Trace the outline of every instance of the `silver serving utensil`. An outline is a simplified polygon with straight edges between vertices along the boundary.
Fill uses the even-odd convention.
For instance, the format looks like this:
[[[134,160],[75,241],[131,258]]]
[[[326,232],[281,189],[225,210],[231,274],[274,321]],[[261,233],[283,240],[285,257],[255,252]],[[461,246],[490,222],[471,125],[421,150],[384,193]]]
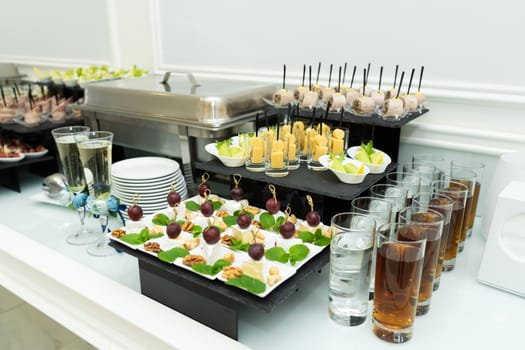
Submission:
[[[42,186],[42,190],[48,193],[49,198],[55,198],[60,196],[62,191],[67,191],[67,187],[65,177],[61,174],[55,173],[48,176],[43,180]]]

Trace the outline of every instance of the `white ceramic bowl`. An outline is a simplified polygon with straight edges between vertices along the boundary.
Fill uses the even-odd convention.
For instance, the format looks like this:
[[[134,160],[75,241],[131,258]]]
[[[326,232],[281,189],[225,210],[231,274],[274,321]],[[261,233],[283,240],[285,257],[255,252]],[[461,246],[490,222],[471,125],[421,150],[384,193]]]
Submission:
[[[379,151],[383,152],[383,160],[381,164],[377,164],[365,163],[366,166],[370,169],[370,173],[373,174],[379,174],[384,172],[389,164],[391,163],[391,159],[388,154],[378,149],[374,148],[375,151]],[[347,155],[351,158],[356,160],[356,155],[357,151],[362,147],[358,146],[352,146],[354,147],[350,147],[347,151]]]
[[[247,157],[243,157],[239,158],[235,157],[229,157],[223,156],[218,154],[218,149],[217,151],[216,143],[210,143],[205,146],[205,150],[209,153],[216,157],[222,162],[224,166],[229,167],[240,167],[244,166]],[[232,144],[234,145],[239,144],[239,140],[237,136],[233,136],[235,137],[232,137]]]
[[[358,184],[363,182],[366,176],[370,172],[369,168],[365,165],[363,174],[351,174],[333,169],[329,166],[331,161],[329,155],[324,155],[319,158],[319,162],[325,167],[334,173],[338,178],[341,182],[349,184]],[[349,158],[345,158],[342,163],[343,165],[348,163],[352,163],[360,168],[363,163],[361,161]]]

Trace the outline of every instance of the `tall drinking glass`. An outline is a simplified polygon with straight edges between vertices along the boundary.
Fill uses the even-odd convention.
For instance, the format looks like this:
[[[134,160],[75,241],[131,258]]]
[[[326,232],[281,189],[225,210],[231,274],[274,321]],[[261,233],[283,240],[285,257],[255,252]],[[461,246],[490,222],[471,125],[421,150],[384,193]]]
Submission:
[[[464,214],[463,223],[462,233],[460,238],[460,242],[458,246],[458,252],[462,252],[464,248],[468,230],[469,230],[469,218],[471,211],[473,203],[475,187],[477,182],[476,175],[474,172],[464,168],[451,168],[450,180],[459,182],[467,186],[468,190],[468,194],[467,201],[465,205],[465,210]],[[444,179],[447,179],[446,175]]]
[[[418,224],[413,227],[400,232],[408,241],[414,234],[413,230],[421,230],[427,237],[426,241],[422,274],[421,279],[421,283],[418,296],[416,315],[424,315],[429,311],[438,259],[439,251],[443,228],[444,218],[442,214],[434,210],[430,209],[423,210],[412,207],[406,207],[400,213],[400,222],[405,223]]]
[[[443,217],[443,228],[441,237],[438,257],[435,275],[434,277],[433,290],[435,291],[439,289],[440,283],[447,247],[447,243],[450,235],[452,235],[453,228],[451,225],[451,219],[454,202],[453,199],[436,191],[426,192],[428,193],[420,192],[413,197],[412,208],[416,211],[425,211],[429,209],[439,212]]]
[[[392,203],[383,199],[372,197],[359,197],[351,200],[351,211],[354,213],[362,214],[375,220],[375,227],[377,228],[381,225],[391,221],[392,207]],[[374,292],[375,266],[375,254],[372,260],[372,264],[370,278],[370,289],[369,287],[370,296],[372,296]]]
[[[416,173],[400,172],[393,172],[386,174],[386,183],[399,186],[407,189],[407,204],[410,205],[413,195],[419,192],[420,185],[421,181],[420,177]]]
[[[373,318],[372,322],[374,334],[383,340],[394,343],[404,343],[412,338],[421,279],[426,241],[426,236],[422,230],[416,229],[417,223],[402,224],[398,223],[389,223],[379,227],[377,234],[376,253],[376,260]],[[403,234],[410,231],[410,235]]]
[[[75,138],[76,134],[88,132],[90,127],[84,126],[69,126],[53,129],[51,132],[56,144],[60,161],[59,163],[61,172],[65,177],[69,192],[74,195],[84,190],[86,186],[86,182]],[[83,245],[92,243],[99,239],[97,235],[85,226],[86,206],[82,206],[77,209],[80,221],[80,229],[77,231],[67,236],[66,241],[71,244],[76,245]]]
[[[397,221],[397,217],[400,210],[406,207],[407,201],[407,195],[408,191],[403,187],[389,184],[376,184],[369,189],[371,197],[380,198],[391,202],[392,206],[392,210],[391,221]]]
[[[464,184],[446,179],[448,180],[438,180],[432,182],[432,189],[443,195],[452,198],[454,202],[453,205],[450,223],[449,235],[447,241],[447,245],[445,254],[445,258],[443,262],[443,272],[452,271],[455,267],[457,253],[463,227],[463,221],[465,209],[469,191],[467,187]]]
[[[485,166],[483,163],[474,161],[462,161],[452,160],[451,163],[451,172],[456,172],[455,168],[456,169],[466,169],[471,171],[475,173],[476,177],[476,182],[474,188],[472,203],[471,208],[468,219],[467,226],[467,238],[471,236],[474,222],[476,214],[479,197],[481,189],[481,185]]]
[[[369,297],[370,273],[374,244],[375,222],[372,218],[356,213],[345,212],[334,215],[331,220],[331,226],[332,238],[330,246],[329,311],[330,318],[341,325],[350,326],[355,326],[363,323],[366,319]]]
[[[105,131],[94,131],[75,135],[80,156],[86,179],[89,183],[93,183],[88,188],[92,201],[88,203],[89,208],[94,214],[98,214],[102,230],[102,234],[97,242],[88,248],[88,253],[95,256],[107,256],[115,253],[114,249],[108,245],[109,239],[106,235],[108,220],[106,201],[110,196],[111,186],[112,143],[113,137],[113,133]]]
[[[416,153],[418,154],[413,154],[412,158],[412,162],[417,163],[426,163],[431,165],[435,167],[436,171],[436,178],[433,180],[442,180],[442,176],[448,174],[450,169],[449,164],[445,158],[441,156],[430,153]]]
[[[413,173],[420,177],[420,186],[419,191],[424,192],[422,191],[428,192],[430,188],[431,181],[439,179],[439,170],[437,170],[435,166],[426,162],[411,162],[398,165],[398,170],[407,173]]]

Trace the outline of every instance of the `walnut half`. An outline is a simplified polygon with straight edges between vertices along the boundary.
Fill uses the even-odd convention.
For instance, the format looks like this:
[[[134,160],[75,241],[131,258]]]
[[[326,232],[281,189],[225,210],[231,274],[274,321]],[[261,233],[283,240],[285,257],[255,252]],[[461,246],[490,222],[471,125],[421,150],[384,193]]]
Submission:
[[[117,238],[119,238],[125,235],[126,235],[126,231],[122,229],[116,229],[112,231],[111,236]]]
[[[151,252],[158,253],[162,251],[161,247],[160,249],[160,244],[157,242],[146,242],[144,245],[144,249]]]
[[[228,279],[228,280],[233,278],[242,276],[243,274],[242,270],[238,267],[230,266],[225,266],[223,269],[222,276],[223,278]]]
[[[189,254],[190,255],[186,255],[183,259],[183,264],[188,266],[192,266],[196,264],[204,264],[207,262],[206,261],[203,256],[199,255]]]

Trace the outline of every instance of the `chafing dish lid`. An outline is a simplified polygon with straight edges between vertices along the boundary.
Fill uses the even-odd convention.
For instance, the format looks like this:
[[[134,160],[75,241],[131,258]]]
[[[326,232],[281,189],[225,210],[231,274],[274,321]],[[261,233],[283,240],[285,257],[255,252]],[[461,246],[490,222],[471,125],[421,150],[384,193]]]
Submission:
[[[172,74],[165,84],[163,75],[150,75],[139,78],[124,79],[101,82],[88,85],[85,92],[85,103],[81,108],[85,110],[139,116],[155,119],[171,120],[182,124],[209,127],[219,127],[247,117],[264,107],[263,97],[269,98],[276,89],[275,85],[265,85],[260,83],[195,76],[191,74]]]

